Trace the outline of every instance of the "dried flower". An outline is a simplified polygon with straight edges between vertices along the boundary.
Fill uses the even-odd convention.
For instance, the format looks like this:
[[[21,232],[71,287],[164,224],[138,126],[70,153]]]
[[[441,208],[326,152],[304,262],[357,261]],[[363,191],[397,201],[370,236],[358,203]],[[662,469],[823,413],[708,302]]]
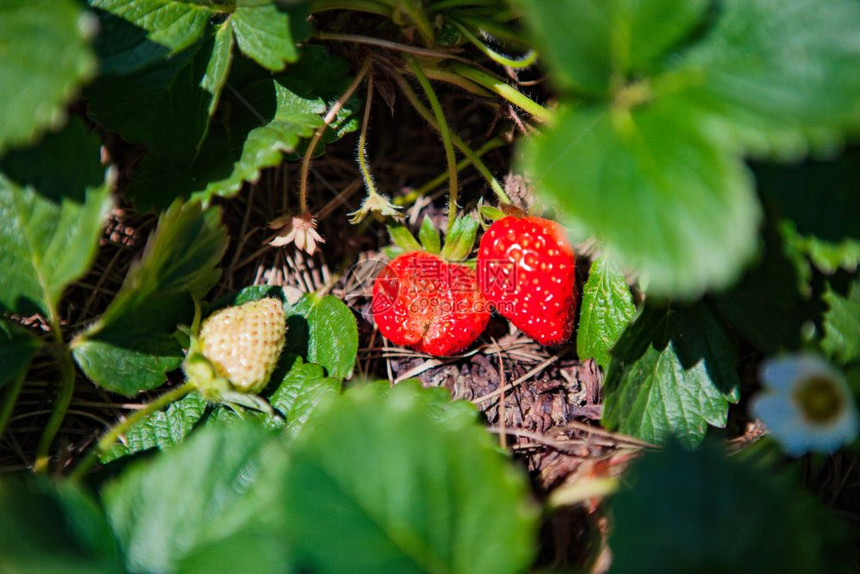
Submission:
[[[350,223],[355,224],[359,223],[365,219],[369,214],[373,212],[377,213],[383,217],[398,215],[401,208],[392,204],[387,196],[372,192],[364,199],[361,208],[347,215],[350,217]]]
[[[766,360],[762,368],[760,377],[766,389],[754,398],[751,407],[752,412],[765,423],[774,437],[790,455],[798,456],[809,451],[830,453],[855,437],[858,431],[858,418],[856,405],[843,374],[818,356],[810,354],[797,354]]]
[[[268,243],[275,247],[284,246],[294,242],[297,248],[311,255],[315,253],[318,244],[322,244],[326,242],[316,230],[316,220],[307,212],[306,214],[296,217],[283,216],[272,221],[268,226],[272,229],[278,229],[278,235]]]

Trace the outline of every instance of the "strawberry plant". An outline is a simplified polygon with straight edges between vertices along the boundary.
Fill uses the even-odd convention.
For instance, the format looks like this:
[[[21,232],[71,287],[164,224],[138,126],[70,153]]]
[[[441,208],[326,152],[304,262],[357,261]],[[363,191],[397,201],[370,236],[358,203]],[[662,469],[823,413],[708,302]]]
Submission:
[[[617,572],[856,571],[860,375],[860,43],[860,6],[855,0],[724,0],[591,2],[584,0],[4,0],[0,2],[0,553],[0,571]]]

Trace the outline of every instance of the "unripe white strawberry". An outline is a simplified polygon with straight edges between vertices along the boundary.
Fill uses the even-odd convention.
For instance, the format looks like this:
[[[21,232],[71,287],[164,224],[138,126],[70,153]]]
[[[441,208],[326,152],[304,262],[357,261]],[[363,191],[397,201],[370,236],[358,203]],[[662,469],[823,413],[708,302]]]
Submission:
[[[265,387],[275,368],[285,341],[285,313],[281,302],[272,298],[265,298],[260,300],[222,309],[212,314],[202,323],[198,337],[198,350],[211,364],[218,376],[228,380],[235,390],[244,393],[257,393]]]

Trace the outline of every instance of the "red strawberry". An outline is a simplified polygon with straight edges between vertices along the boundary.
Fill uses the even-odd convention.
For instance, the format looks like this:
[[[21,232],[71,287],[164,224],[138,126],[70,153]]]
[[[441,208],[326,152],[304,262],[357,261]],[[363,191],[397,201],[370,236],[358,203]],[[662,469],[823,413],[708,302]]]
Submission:
[[[478,256],[479,284],[482,292],[500,314],[506,317],[523,332],[543,345],[559,344],[569,339],[572,333],[575,313],[575,255],[563,228],[556,222],[536,217],[509,217],[500,219],[491,225],[481,239]]]
[[[447,262],[437,255],[419,251],[399,255],[388,264],[375,281],[373,291],[372,312],[380,332],[393,343],[412,347],[416,350],[438,356],[448,356],[458,353],[473,343],[485,328],[490,316],[488,304],[479,291],[475,272],[465,266]]]

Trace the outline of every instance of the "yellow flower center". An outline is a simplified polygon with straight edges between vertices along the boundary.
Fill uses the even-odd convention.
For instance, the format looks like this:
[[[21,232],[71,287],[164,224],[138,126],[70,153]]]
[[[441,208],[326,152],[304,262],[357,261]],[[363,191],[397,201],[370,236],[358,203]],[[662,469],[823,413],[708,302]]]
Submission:
[[[802,382],[794,391],[793,398],[799,406],[804,417],[810,422],[823,425],[831,423],[836,420],[845,408],[845,400],[834,382],[824,377],[814,377]]]

